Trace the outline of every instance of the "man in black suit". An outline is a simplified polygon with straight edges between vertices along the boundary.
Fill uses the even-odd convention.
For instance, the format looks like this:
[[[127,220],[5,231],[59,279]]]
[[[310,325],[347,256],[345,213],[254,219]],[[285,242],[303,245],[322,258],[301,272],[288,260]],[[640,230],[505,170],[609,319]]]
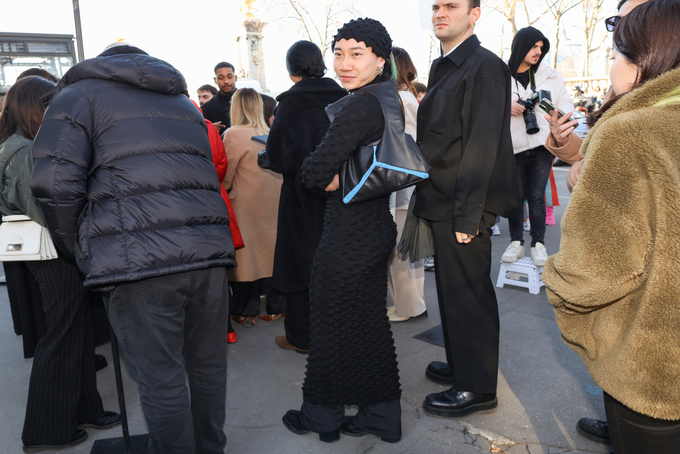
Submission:
[[[431,167],[430,178],[417,186],[414,214],[431,222],[435,245],[435,267],[439,304],[444,334],[447,362],[431,362],[425,376],[436,383],[451,386],[448,391],[427,395],[423,407],[426,413],[447,417],[459,417],[477,411],[495,408],[498,367],[499,321],[497,301],[490,276],[491,260],[491,229],[497,214],[507,216],[519,208],[510,129],[510,70],[498,57],[482,46],[472,30],[481,13],[479,0],[433,0],[432,17],[435,35],[441,42],[444,55],[433,62],[427,92],[418,109],[418,145]]]

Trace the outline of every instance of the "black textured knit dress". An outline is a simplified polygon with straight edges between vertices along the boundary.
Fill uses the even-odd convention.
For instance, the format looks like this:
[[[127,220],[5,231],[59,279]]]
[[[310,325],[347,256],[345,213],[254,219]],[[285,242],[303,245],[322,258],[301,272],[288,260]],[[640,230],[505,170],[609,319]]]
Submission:
[[[389,198],[385,197],[349,205],[343,204],[340,191],[330,192],[325,213],[322,236],[313,262],[310,293],[310,332],[311,342],[303,393],[305,401],[324,406],[353,405],[363,406],[370,404],[398,400],[401,394],[394,343],[386,311],[387,274],[388,260],[396,240],[396,227],[389,209]],[[379,101],[373,96],[358,89],[337,113],[321,143],[313,154],[304,161],[301,175],[303,183],[308,187],[324,190],[350,155],[359,148],[382,138],[385,122]]]

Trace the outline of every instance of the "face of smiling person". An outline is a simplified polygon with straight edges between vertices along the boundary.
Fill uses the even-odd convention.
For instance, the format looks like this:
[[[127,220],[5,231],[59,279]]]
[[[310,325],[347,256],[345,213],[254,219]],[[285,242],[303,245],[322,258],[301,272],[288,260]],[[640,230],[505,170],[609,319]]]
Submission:
[[[469,0],[434,0],[432,7],[432,22],[435,36],[441,41],[444,52],[446,53],[456,45],[472,34],[474,23],[479,19],[480,13],[480,8],[470,8]]]
[[[385,65],[385,60],[373,53],[372,48],[366,46],[364,42],[358,42],[354,39],[342,39],[335,42],[334,53],[334,69],[341,83],[346,90],[352,90],[363,87],[372,81],[378,74],[381,67]]]
[[[232,68],[220,68],[216,71],[216,75],[214,78],[215,82],[218,86],[219,90],[222,94],[228,94],[235,90],[235,86],[237,79],[237,77]]]

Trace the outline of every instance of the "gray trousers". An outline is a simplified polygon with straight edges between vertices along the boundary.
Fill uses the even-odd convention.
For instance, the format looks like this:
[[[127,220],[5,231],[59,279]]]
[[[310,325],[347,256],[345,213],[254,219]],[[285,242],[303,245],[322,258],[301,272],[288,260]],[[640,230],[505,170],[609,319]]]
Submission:
[[[110,321],[132,375],[139,386],[140,399],[149,431],[149,454],[222,454],[227,442],[224,430],[226,398],[226,358],[228,311],[228,287],[225,267],[180,273],[116,285],[104,298]]]

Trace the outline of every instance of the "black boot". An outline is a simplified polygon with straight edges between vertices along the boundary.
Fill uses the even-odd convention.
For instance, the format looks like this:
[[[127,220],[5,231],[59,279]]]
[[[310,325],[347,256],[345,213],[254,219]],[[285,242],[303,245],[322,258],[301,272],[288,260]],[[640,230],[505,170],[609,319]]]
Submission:
[[[447,363],[438,361],[433,361],[427,366],[425,374],[427,379],[435,383],[446,386],[454,386],[454,379],[453,372]]]
[[[303,424],[300,418],[301,412],[298,410],[290,410],[283,416],[282,420],[285,426],[292,432],[298,435],[303,435],[307,433],[311,430]],[[318,433],[320,441],[327,443],[331,443],[338,440],[340,437],[340,429],[336,429],[335,431],[329,432],[320,432]]]
[[[342,424],[340,430],[341,433],[349,436],[356,437],[360,437],[365,435],[369,432],[361,428],[355,424],[355,416],[345,416]],[[396,443],[400,441],[400,437],[395,439],[384,437],[380,437],[382,441],[389,443]]]

